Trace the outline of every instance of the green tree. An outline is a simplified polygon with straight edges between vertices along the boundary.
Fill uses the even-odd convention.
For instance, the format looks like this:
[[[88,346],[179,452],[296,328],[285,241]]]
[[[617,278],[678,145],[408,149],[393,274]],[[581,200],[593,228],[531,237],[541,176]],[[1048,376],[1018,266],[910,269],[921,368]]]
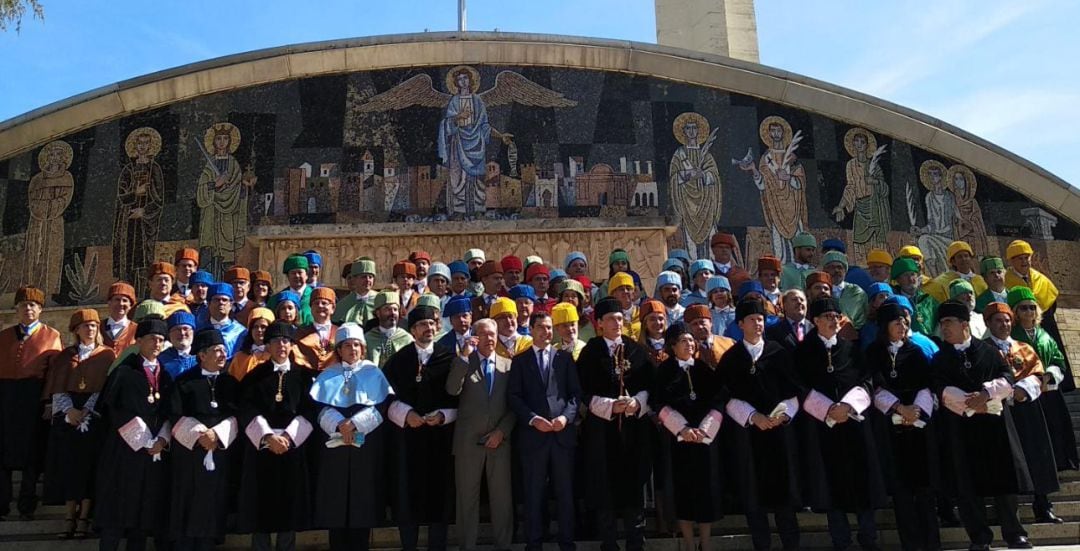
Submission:
[[[35,18],[44,20],[44,10],[39,0],[0,0],[0,31],[5,31],[13,26],[16,32],[20,32],[22,20],[29,10]]]

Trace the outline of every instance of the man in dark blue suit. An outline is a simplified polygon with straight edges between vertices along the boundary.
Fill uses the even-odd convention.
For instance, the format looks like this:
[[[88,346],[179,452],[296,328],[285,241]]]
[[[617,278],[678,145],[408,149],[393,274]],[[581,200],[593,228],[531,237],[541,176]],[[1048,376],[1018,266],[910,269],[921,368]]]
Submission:
[[[574,549],[574,519],[573,480],[576,437],[574,423],[581,392],[576,368],[570,353],[551,347],[553,332],[551,316],[541,312],[531,315],[529,322],[534,344],[531,349],[517,355],[512,362],[509,380],[508,401],[517,418],[518,428],[517,450],[520,454],[524,478],[524,495],[526,519],[526,551],[537,551],[542,548],[543,518],[547,480],[551,480],[557,500],[560,550],[570,551]]]

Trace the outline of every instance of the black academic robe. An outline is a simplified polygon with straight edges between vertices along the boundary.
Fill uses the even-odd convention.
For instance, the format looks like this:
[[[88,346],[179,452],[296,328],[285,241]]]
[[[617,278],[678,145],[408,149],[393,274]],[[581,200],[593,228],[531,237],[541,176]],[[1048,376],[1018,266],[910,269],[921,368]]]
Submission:
[[[587,502],[592,509],[605,510],[617,510],[643,507],[643,487],[650,475],[652,455],[649,447],[655,439],[656,427],[647,416],[613,415],[610,421],[596,415],[590,410],[583,423],[582,439],[584,450]],[[620,382],[606,341],[600,336],[590,339],[579,355],[577,363],[584,402],[588,407],[596,397],[616,399],[620,396]],[[623,376],[626,395],[633,397],[654,388],[654,369],[643,346],[623,336],[624,358],[631,366]],[[640,405],[647,408],[647,402]]]
[[[700,523],[717,521],[723,515],[723,468],[720,449],[720,436],[719,431],[710,444],[679,442],[667,427],[660,428],[671,438],[665,438],[663,444],[669,447],[673,466],[678,466],[671,471],[676,518]],[[723,413],[723,388],[718,373],[700,359],[687,369],[680,368],[677,358],[671,357],[658,366],[655,390],[650,394],[649,406],[662,417],[666,407],[683,416],[689,428],[698,428],[710,412]]]
[[[170,531],[175,537],[214,538],[224,535],[228,506],[229,472],[233,455],[241,446],[244,436],[238,429],[229,448],[224,448],[219,436],[219,446],[213,453],[214,471],[208,471],[203,464],[207,451],[196,443],[190,450],[174,439],[171,447],[172,477]],[[169,415],[174,427],[185,417],[193,418],[208,428],[212,428],[237,415],[238,382],[226,372],[210,377],[202,374],[202,370],[197,367],[179,375],[170,394]]]
[[[316,402],[319,410],[330,407],[347,419],[368,408],[375,408],[384,420],[375,430],[364,435],[364,441],[361,447],[347,446],[328,448],[324,445],[331,437],[317,425],[314,437],[315,495],[314,525],[320,528],[371,528],[379,526],[385,518],[387,467],[386,444],[390,430],[386,410],[395,397],[391,394],[381,403],[371,406],[357,404],[347,407],[330,406]]]
[[[133,451],[117,431],[136,417],[142,419],[152,435],[156,435],[168,421],[168,401],[157,398],[150,404],[151,387],[143,368],[143,357],[138,354],[133,354],[120,363],[111,373],[99,402],[103,405],[108,424],[108,431],[100,458],[96,485],[98,489],[95,507],[95,521],[99,528],[117,530],[140,530],[152,534],[163,534],[167,525],[169,498],[169,452],[161,452],[159,462],[144,450]],[[171,391],[173,381],[165,370],[159,366],[159,397],[167,397]]]
[[[310,526],[311,497],[307,445],[306,441],[280,455],[273,454],[268,448],[259,449],[245,434],[242,439],[243,466],[238,503],[237,530],[242,533],[257,532],[279,532],[303,530]],[[312,370],[294,364],[281,380],[283,400],[279,403],[275,399],[280,379],[271,360],[258,365],[241,380],[239,387],[239,426],[242,434],[254,419],[261,415],[272,429],[284,429],[297,417],[305,418],[312,426],[314,404],[308,393],[315,374]]]
[[[1000,415],[978,414],[968,417],[958,415],[945,407],[943,401],[938,413],[943,430],[948,475],[942,477],[944,490],[966,498],[984,497],[1028,493],[1032,493],[1032,483],[1018,434],[1009,408],[1004,408]],[[994,345],[973,338],[969,347],[962,353],[946,343],[932,361],[933,389],[940,400],[942,391],[949,386],[956,387],[965,393],[983,390],[984,383],[1000,378],[1014,384],[1010,369]]]
[[[873,415],[867,420],[876,423],[880,458],[885,479],[892,489],[901,488],[910,492],[936,487],[940,479],[938,440],[934,428],[935,416],[922,413],[921,420],[928,424],[923,428],[892,424],[891,415]],[[908,340],[899,349],[893,362],[887,342],[876,340],[865,351],[866,365],[872,370],[874,391],[883,390],[898,398],[901,405],[912,405],[920,391],[931,389],[932,376],[929,362],[919,347]]]
[[[865,420],[861,422],[852,420],[829,427],[808,413],[802,416],[800,430],[807,430],[803,452],[804,496],[811,507],[818,510],[836,510],[853,512],[882,507],[886,501],[886,492],[874,436],[873,423],[869,418],[876,413],[871,404],[862,414]],[[841,338],[829,351],[815,329],[796,348],[798,376],[805,386],[802,398],[804,406],[809,395],[815,391],[833,402],[838,402],[850,391],[860,386],[871,397],[871,373],[856,343]]]
[[[450,423],[437,426],[423,426],[415,428],[391,426],[387,450],[390,475],[389,495],[397,524],[416,523],[420,524],[449,523],[454,522],[454,470],[452,448],[454,425]],[[396,401],[401,401],[422,416],[440,409],[457,409],[457,398],[446,392],[445,387],[454,355],[453,350],[436,344],[427,363],[421,367],[416,346],[411,344],[393,354],[383,367],[384,373],[394,391]]]
[[[739,427],[729,416],[720,432],[724,435],[724,459],[729,481],[742,511],[755,512],[796,509],[802,506],[798,468],[801,461],[794,421],[763,432],[751,424]],[[763,415],[769,415],[779,403],[798,396],[800,392],[790,354],[778,343],[766,340],[761,355],[755,363],[741,341],[724,353],[717,368],[730,399],[737,399],[747,403]],[[797,412],[795,422],[805,413]]]

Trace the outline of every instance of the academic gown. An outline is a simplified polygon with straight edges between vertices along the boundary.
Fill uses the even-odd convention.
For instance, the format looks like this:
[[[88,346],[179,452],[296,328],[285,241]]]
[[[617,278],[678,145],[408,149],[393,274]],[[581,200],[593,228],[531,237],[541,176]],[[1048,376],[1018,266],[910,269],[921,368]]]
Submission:
[[[623,358],[631,364],[622,377],[626,396],[636,397],[641,407],[638,416],[610,415],[610,401],[620,396],[620,383],[609,348],[603,337],[593,337],[581,352],[577,363],[582,392],[590,412],[584,421],[582,439],[584,450],[587,494],[586,498],[591,509],[618,510],[641,507],[643,496],[642,487],[647,482],[652,466],[652,454],[649,447],[654,439],[656,427],[645,414],[648,406],[648,393],[653,388],[655,371],[644,349],[637,343],[626,337],[621,337],[624,348]],[[610,416],[610,420],[600,416],[606,411]]]
[[[402,428],[396,420],[390,430],[387,452],[390,469],[389,495],[397,523],[425,524],[454,522],[454,474],[452,443],[457,404],[457,397],[447,394],[445,386],[454,355],[451,350],[435,344],[431,356],[422,368],[416,346],[410,345],[393,354],[382,368],[394,392],[395,403],[388,412],[390,419],[396,419],[396,411],[402,411],[400,422],[410,407],[422,416],[435,411],[443,411],[445,420],[443,425],[414,428]]]
[[[947,407],[947,398],[942,393],[948,388],[966,393],[984,390],[984,384],[997,380],[1011,386],[1014,381],[1009,367],[993,345],[973,338],[969,347],[963,353],[949,344],[936,355],[931,365],[933,390],[941,400],[942,406],[938,413],[943,428],[947,476],[943,476],[944,490],[965,497],[987,497],[1032,492],[1032,482],[1010,409],[1006,407],[999,415],[988,414],[960,415]]]
[[[47,430],[42,419],[42,393],[49,359],[62,349],[59,332],[40,322],[29,336],[24,335],[22,327],[18,324],[0,331],[0,352],[6,360],[0,363],[0,465],[6,470],[21,470],[38,464],[43,459],[40,454],[40,439],[45,437],[43,431]]]
[[[324,341],[313,325],[308,325],[299,329],[296,334],[296,341],[297,347],[309,365],[313,366],[317,371],[321,371],[337,361],[337,357],[335,351],[336,325],[330,324],[328,339]]]
[[[112,349],[105,346],[99,346],[84,359],[79,361],[77,345],[64,350],[50,359],[45,388],[45,395],[64,394],[72,407],[87,410],[84,420],[85,430],[67,423],[65,412],[56,407],[55,402],[46,455],[43,499],[45,503],[60,503],[70,500],[78,501],[94,497],[94,481],[105,428],[100,411],[103,405],[98,404],[109,366],[115,358]]]
[[[235,355],[244,341],[247,333],[246,327],[235,319],[229,319],[227,323],[217,327],[223,338],[226,348],[227,359],[231,360]],[[206,323],[200,325],[199,329],[214,327],[208,318]]]
[[[678,359],[672,357],[661,363],[657,369],[655,390],[650,396],[649,407],[658,412],[666,438],[661,442],[670,448],[672,469],[671,475],[676,518],[700,523],[717,521],[723,515],[723,479],[724,473],[718,432],[723,420],[723,387],[718,373],[702,360],[696,360],[689,368],[680,367]],[[708,443],[692,443],[678,441],[677,435],[682,427],[699,428],[713,435]]]
[[[816,408],[814,404],[858,403],[857,394],[869,398],[872,374],[855,343],[838,338],[830,353],[814,328],[796,349],[798,377],[804,383],[802,429],[806,430],[803,453],[804,495],[813,509],[853,512],[882,507],[887,499],[872,423],[869,419],[875,412],[867,401],[862,421],[851,420],[829,427],[817,417],[825,412]]]
[[[725,353],[716,369],[728,393],[727,419],[722,427],[724,457],[730,482],[742,512],[753,512],[798,509],[802,502],[799,477],[800,456],[794,422],[802,415],[797,413],[799,389],[789,352],[776,342],[765,340],[761,356],[754,362],[744,343],[740,342]],[[761,431],[748,422],[744,425],[731,414],[734,404],[733,399],[748,405],[766,417],[781,403],[786,401],[794,407],[788,411],[792,421],[767,431]]]
[[[118,356],[126,348],[135,343],[135,335],[137,328],[137,322],[129,321],[124,329],[119,332],[114,339],[111,334],[105,327],[108,322],[108,318],[101,321],[101,333],[103,340],[105,346],[110,348],[114,351],[114,356]]]
[[[157,437],[171,439],[171,425],[168,420],[168,397],[174,381],[162,367],[158,367],[158,397],[151,404],[148,398],[152,394],[151,385],[143,367],[143,356],[134,353],[112,371],[105,385],[101,399],[108,422],[107,432],[100,456],[96,486],[99,490],[95,507],[95,522],[101,529],[140,530],[149,534],[164,533],[168,523],[169,485],[169,451],[162,451],[157,462],[143,447]],[[134,429],[140,419],[145,426],[145,430]]]
[[[362,325],[374,317],[374,299],[377,294],[375,291],[369,291],[367,295],[361,300],[355,292],[351,292],[337,300],[335,311],[331,317],[332,322],[336,324],[342,324],[348,322],[354,322]]]
[[[393,328],[393,331],[389,337],[383,334],[380,328],[376,327],[369,330],[365,329],[366,359],[382,368],[391,355],[413,343],[413,336],[407,331],[398,327]]]
[[[1035,493],[1045,495],[1058,491],[1060,487],[1053,445],[1042,406],[1040,402],[1045,394],[1040,393],[1022,403],[1014,401],[1010,406],[1015,426],[1022,446]],[[987,342],[996,347],[1010,367],[1014,379],[1018,384],[1026,378],[1033,377],[1037,380],[1037,384],[1042,385],[1043,366],[1037,354],[1028,344],[1013,340],[1007,353],[1002,353],[996,342],[988,338]]]
[[[175,380],[193,368],[197,366],[198,362],[197,356],[193,354],[181,354],[175,347],[171,347],[163,351],[159,356],[159,362],[165,370]]]
[[[935,430],[935,413],[931,387],[932,377],[930,361],[917,344],[907,339],[898,349],[894,361],[889,349],[889,344],[879,339],[870,343],[865,352],[865,363],[873,372],[874,403],[887,409],[895,405],[915,405],[921,408],[920,420],[927,425],[921,428],[892,423],[892,414],[870,416],[867,420],[874,422],[879,430],[878,434],[879,454],[885,479],[892,490],[899,488],[912,492],[923,489],[936,487],[940,479],[938,439]]]
[[[308,393],[315,375],[313,371],[293,362],[288,372],[280,377],[271,360],[257,366],[243,378],[239,386],[239,416],[240,430],[244,432],[242,447],[243,463],[238,500],[238,515],[237,528],[240,533],[299,531],[309,527],[311,506],[310,484],[307,449],[303,446],[312,429],[310,421],[314,405]],[[281,455],[276,455],[267,448],[260,449],[258,442],[267,431],[282,431],[294,442],[290,450]],[[280,383],[282,399],[280,403],[274,399]]]
[[[1065,377],[1057,390],[1045,390],[1038,400],[1041,405],[1054,449],[1054,455],[1058,470],[1080,470],[1080,458],[1077,451],[1077,445],[1070,412],[1064,398],[1067,383],[1072,382],[1072,374],[1067,365],[1065,355],[1049,333],[1040,327],[1036,327],[1033,339],[1020,325],[1014,325],[1012,337],[1017,341],[1030,345],[1038,355],[1045,369],[1054,366],[1060,367]]]
[[[393,391],[382,371],[369,361],[363,361],[359,368],[351,371],[340,363],[336,363],[319,374],[310,392],[319,410],[313,453],[316,468],[314,525],[323,528],[372,528],[380,525],[385,518],[387,461],[386,444],[390,429],[385,422],[389,405],[394,398]],[[334,435],[340,445],[340,437],[336,428],[343,420],[350,420],[357,429],[357,439],[355,445],[327,447]]]
[[[169,414],[174,427],[174,439],[171,450],[172,489],[171,493],[170,528],[174,537],[215,538],[225,534],[225,520],[228,512],[230,471],[234,454],[240,446],[235,446],[239,427],[236,417],[238,410],[237,402],[239,383],[225,371],[215,376],[203,375],[201,368],[194,368],[177,378],[170,395]],[[213,471],[207,469],[207,451],[196,442],[198,435],[206,429],[213,429],[219,440],[218,447],[212,453]]]

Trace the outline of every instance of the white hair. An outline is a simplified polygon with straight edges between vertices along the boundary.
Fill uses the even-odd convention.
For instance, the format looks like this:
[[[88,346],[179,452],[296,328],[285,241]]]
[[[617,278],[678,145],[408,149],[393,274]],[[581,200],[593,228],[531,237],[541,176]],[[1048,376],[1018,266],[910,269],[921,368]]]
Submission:
[[[484,327],[490,328],[493,332],[498,333],[498,328],[497,324],[492,318],[483,318],[476,321],[472,324],[472,333],[476,334],[479,328]]]

